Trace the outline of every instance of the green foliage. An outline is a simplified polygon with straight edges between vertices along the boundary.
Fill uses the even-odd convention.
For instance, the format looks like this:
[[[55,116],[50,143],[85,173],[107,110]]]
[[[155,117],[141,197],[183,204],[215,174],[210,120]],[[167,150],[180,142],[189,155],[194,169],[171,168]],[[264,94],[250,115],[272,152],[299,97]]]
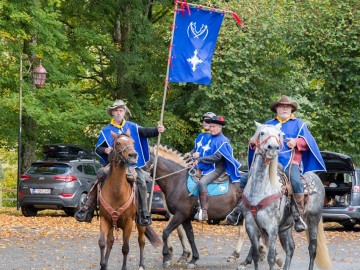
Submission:
[[[24,59],[29,56],[41,57],[48,72],[47,85],[43,88],[34,88],[31,84],[31,69],[40,63],[24,60],[23,99],[23,138],[27,159],[35,159],[36,155],[28,155],[30,151],[40,150],[40,146],[46,143],[76,143],[92,148],[100,130],[110,119],[104,111],[117,97],[126,100],[133,115],[131,120],[143,126],[155,126],[160,118],[164,90],[166,95],[165,113],[162,118],[167,130],[161,137],[161,142],[183,152],[189,151],[200,128],[199,119],[203,112],[210,111],[224,116],[227,122],[224,132],[231,140],[238,158],[246,164],[247,142],[255,130],[254,120],[263,122],[274,116],[267,106],[282,94],[287,94],[299,102],[300,108],[296,115],[306,122],[322,150],[329,150],[349,154],[360,162],[359,99],[359,4],[356,0],[344,1],[312,0],[306,1],[252,1],[248,0],[212,1],[213,5],[221,10],[225,8],[236,12],[246,25],[245,29],[238,27],[230,14],[226,15],[217,44],[212,65],[212,85],[208,87],[190,84],[171,84],[169,89],[164,89],[172,20],[173,1],[147,1],[137,0],[115,1],[108,0],[100,1],[31,1],[25,5],[22,0],[2,1],[0,7],[0,92],[2,99],[0,110],[0,140],[4,149],[15,151],[18,137],[19,95],[19,57],[22,50]],[[208,1],[192,1],[206,6]]]

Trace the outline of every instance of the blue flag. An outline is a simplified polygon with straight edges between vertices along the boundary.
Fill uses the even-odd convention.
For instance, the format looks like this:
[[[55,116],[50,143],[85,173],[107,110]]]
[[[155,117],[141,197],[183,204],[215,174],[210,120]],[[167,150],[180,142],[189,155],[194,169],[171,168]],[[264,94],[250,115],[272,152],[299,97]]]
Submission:
[[[190,14],[187,12],[177,11],[173,38],[171,63],[169,71],[169,82],[190,82],[199,84],[210,85],[211,81],[211,64],[212,58],[215,48],[216,42],[221,25],[225,15],[224,13],[194,8],[190,8]]]

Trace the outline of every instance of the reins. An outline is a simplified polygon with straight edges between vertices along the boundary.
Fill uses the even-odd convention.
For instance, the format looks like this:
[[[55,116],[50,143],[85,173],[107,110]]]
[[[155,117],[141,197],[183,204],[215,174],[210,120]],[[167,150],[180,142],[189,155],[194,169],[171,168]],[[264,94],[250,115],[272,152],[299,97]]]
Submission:
[[[162,179],[170,176],[176,174],[185,170],[190,170],[190,171],[194,169],[194,166],[190,167],[186,167],[177,171],[171,173],[157,178],[152,179],[154,180],[154,181]],[[148,170],[147,170],[149,173],[154,166],[154,164],[151,164]]]

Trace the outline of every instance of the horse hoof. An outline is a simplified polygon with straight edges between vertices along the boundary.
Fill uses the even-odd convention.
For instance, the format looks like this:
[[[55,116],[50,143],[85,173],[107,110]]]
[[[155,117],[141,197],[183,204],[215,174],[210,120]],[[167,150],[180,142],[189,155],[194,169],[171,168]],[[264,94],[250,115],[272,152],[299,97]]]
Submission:
[[[227,258],[227,262],[235,263],[237,261],[237,257],[236,257],[232,255]]]
[[[183,257],[180,257],[177,261],[177,263],[181,263],[179,264],[186,263],[187,262],[187,258]]]
[[[195,263],[189,263],[186,267],[186,269],[194,269],[195,267]]]
[[[276,258],[276,264],[280,267],[282,267],[284,264],[284,262],[282,258],[278,258],[277,260]]]
[[[168,260],[167,262],[163,262],[163,267],[164,269],[168,269],[170,267],[170,263]]]

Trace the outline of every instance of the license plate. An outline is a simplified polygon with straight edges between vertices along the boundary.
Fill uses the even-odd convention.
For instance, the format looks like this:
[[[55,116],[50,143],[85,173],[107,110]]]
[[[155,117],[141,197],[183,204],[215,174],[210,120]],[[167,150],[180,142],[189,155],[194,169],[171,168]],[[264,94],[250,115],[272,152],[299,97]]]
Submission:
[[[51,189],[32,189],[32,194],[51,194]]]

